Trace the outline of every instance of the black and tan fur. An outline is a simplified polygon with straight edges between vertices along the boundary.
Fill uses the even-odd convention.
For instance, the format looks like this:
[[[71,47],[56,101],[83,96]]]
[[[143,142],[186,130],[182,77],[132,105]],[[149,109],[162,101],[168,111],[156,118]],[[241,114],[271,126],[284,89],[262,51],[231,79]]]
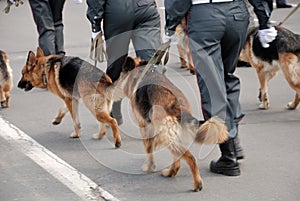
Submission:
[[[269,48],[263,48],[260,43],[257,34],[258,29],[256,28],[249,31],[244,51],[240,57],[241,60],[248,62],[256,69],[260,84],[260,91],[259,98],[261,102],[259,109],[269,109],[268,83],[273,77],[277,75],[279,70],[281,69],[291,88],[295,90],[296,94],[294,100],[287,104],[288,109],[296,109],[300,101],[300,35],[294,33],[285,28],[281,27],[274,27],[277,29],[278,33],[275,40],[271,42]]]
[[[104,72],[85,61],[77,57],[73,57],[56,55],[44,56],[43,51],[38,47],[36,56],[33,51],[29,51],[27,60],[22,70],[22,77],[18,84],[18,87],[27,91],[31,90],[34,87],[46,89],[61,98],[64,102],[67,108],[63,107],[59,110],[58,116],[54,119],[53,124],[59,124],[68,110],[70,112],[74,125],[74,130],[70,136],[74,138],[79,137],[80,133],[80,124],[78,114],[78,102],[81,97],[85,105],[95,117],[102,125],[100,131],[96,136],[97,138],[101,138],[106,132],[105,124],[108,124],[112,129],[116,148],[121,146],[121,139],[116,120],[110,116],[111,107],[113,102],[111,98],[112,96],[113,87],[111,79]]]
[[[201,144],[220,143],[224,142],[227,137],[227,129],[224,122],[215,117],[205,122],[198,120],[192,116],[192,110],[188,101],[181,91],[167,79],[164,75],[152,70],[148,71],[140,82],[138,82],[144,68],[139,66],[146,63],[138,58],[134,59],[128,57],[122,69],[122,72],[118,80],[115,82],[118,93],[123,93],[123,96],[129,97],[136,122],[138,124],[147,156],[147,158],[142,168],[143,171],[153,171],[155,168],[153,153],[156,148],[163,147],[167,147],[173,155],[174,159],[173,163],[170,168],[162,170],[162,175],[168,177],[175,177],[180,167],[180,159],[184,159],[190,167],[194,181],[193,190],[198,191],[202,189],[202,183],[197,163],[194,157],[184,144],[185,141],[190,138],[197,143]]]
[[[13,86],[13,78],[12,71],[9,60],[7,54],[3,51],[0,50],[0,103],[2,108],[6,108],[10,106],[10,91],[12,90]]]

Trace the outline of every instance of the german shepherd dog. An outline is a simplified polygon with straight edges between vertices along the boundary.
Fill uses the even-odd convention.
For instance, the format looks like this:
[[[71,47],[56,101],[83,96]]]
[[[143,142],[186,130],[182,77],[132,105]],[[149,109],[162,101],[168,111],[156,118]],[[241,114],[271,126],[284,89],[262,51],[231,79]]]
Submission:
[[[38,47],[36,56],[33,51],[29,51],[26,63],[22,70],[22,77],[18,84],[18,87],[27,91],[31,90],[34,87],[36,87],[48,90],[62,99],[71,115],[74,125],[74,131],[72,132],[71,137],[76,138],[80,136],[80,124],[78,116],[78,102],[81,97],[85,105],[95,117],[102,124],[100,132],[95,136],[100,139],[106,132],[105,124],[108,124],[112,128],[114,139],[115,147],[121,147],[121,139],[116,120],[110,116],[111,107],[113,102],[112,95],[114,87],[109,76],[99,69],[85,61],[77,57],[74,57],[55,55],[44,56],[43,51]],[[59,111],[57,117],[54,119],[53,124],[59,124],[67,111],[62,107]]]
[[[138,58],[127,57],[122,69],[119,79],[114,82],[116,86],[116,92],[129,97],[136,122],[139,126],[145,150],[147,154],[147,158],[142,167],[142,171],[154,171],[155,167],[153,152],[156,148],[163,147],[167,147],[173,155],[174,159],[173,163],[169,168],[162,170],[162,175],[166,177],[175,177],[180,167],[180,159],[184,159],[190,167],[194,181],[193,190],[199,192],[202,188],[202,183],[197,164],[194,157],[184,145],[188,138],[200,144],[223,143],[227,138],[227,128],[222,120],[214,117],[205,122],[198,120],[192,116],[192,110],[188,101],[182,92],[176,87],[163,75],[153,70],[147,72],[140,82],[138,81],[141,76],[144,69],[141,65],[148,63]]]
[[[0,103],[2,108],[6,108],[10,106],[10,91],[12,90],[13,86],[12,70],[10,64],[9,60],[6,53],[5,52],[0,50]]]
[[[300,101],[300,35],[294,33],[283,27],[278,26],[274,28],[276,28],[278,32],[276,39],[270,43],[270,48],[263,48],[261,45],[257,35],[258,31],[258,28],[251,29],[248,34],[244,51],[245,54],[240,57],[243,61],[249,62],[256,69],[260,84],[259,100],[262,102],[259,106],[260,109],[269,109],[268,83],[273,77],[277,75],[279,70],[281,69],[291,88],[295,90],[296,94],[294,100],[287,104],[288,109],[296,109]]]

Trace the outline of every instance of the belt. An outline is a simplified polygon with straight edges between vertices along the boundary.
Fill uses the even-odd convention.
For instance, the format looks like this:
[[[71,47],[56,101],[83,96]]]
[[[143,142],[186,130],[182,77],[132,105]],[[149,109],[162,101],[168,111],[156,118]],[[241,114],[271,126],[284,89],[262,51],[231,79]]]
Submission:
[[[192,4],[194,5],[198,4],[211,3],[216,3],[229,2],[236,1],[234,0],[192,0]]]

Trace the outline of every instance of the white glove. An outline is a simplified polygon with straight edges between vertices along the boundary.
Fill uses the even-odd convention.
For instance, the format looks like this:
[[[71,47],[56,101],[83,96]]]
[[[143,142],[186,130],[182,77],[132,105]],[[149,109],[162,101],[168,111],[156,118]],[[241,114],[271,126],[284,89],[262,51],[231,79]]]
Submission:
[[[92,32],[91,38],[94,40],[99,33],[101,33],[101,31],[97,32]]]
[[[21,0],[9,0],[10,4],[15,4],[17,7],[21,4],[23,4],[23,1]]]
[[[73,0],[74,3],[79,4],[83,3],[83,0]]]
[[[258,36],[260,41],[262,45],[262,47],[267,48],[271,45],[267,44],[271,42],[276,39],[277,34],[277,30],[273,27],[266,29],[258,30]]]
[[[178,44],[177,37],[176,39],[175,34],[171,35],[172,36],[166,35],[165,31],[162,37],[162,43],[167,43],[165,42],[171,41],[170,45],[177,45]]]

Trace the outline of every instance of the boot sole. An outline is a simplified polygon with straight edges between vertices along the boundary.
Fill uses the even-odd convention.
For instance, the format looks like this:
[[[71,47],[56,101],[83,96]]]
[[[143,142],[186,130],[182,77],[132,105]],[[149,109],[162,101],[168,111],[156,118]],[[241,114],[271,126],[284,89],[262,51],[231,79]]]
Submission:
[[[213,169],[215,168],[210,167],[211,172],[221,174],[228,176],[239,176],[241,174],[240,171],[239,167],[235,167],[228,169],[230,168],[217,169]]]

